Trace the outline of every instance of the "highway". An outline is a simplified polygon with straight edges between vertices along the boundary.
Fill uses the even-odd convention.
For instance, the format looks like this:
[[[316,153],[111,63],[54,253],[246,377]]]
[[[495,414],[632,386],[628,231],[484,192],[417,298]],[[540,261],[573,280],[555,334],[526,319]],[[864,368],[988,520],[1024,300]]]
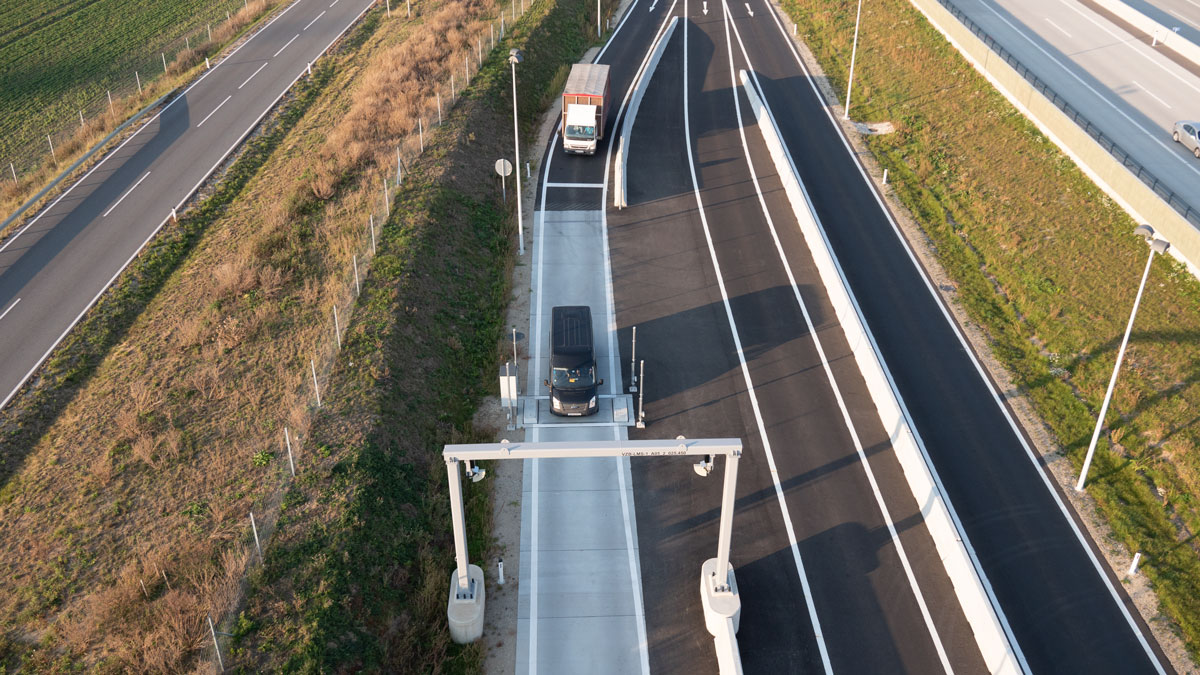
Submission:
[[[167,221],[173,209],[180,207],[258,123],[307,68],[372,5],[369,0],[296,0],[244,43],[211,68],[15,234],[0,244],[0,354],[0,407],[7,405],[56,345]]]
[[[646,360],[647,429],[630,438],[741,436],[745,441],[732,553],[744,607],[738,639],[747,672],[981,672],[983,664],[858,375],[752,120],[739,119],[732,76],[737,67],[756,71],[769,105],[778,111],[785,141],[895,382],[1029,672],[1153,673],[1171,670],[1114,577],[1108,573],[910,253],[792,50],[782,25],[765,3],[730,3],[732,50],[720,4],[692,1],[677,6],[688,21],[673,39],[643,102],[630,145],[629,209],[607,212],[614,298],[624,380],[628,383],[629,331],[638,326],[638,356]],[[686,582],[714,547],[719,483],[685,475],[677,460],[635,460],[632,474],[651,670],[713,672],[715,665],[696,594]],[[544,184],[596,184],[606,177],[600,156],[557,158],[543,184],[548,209],[575,208],[590,197],[578,188],[546,188]],[[613,92],[625,92],[633,66],[621,54],[645,50],[648,29],[633,29],[624,38],[642,47],[612,49]],[[660,22],[652,10],[644,22]]]
[[[1185,147],[1172,141],[1171,131],[1174,120],[1200,118],[1200,77],[1114,24],[1083,3],[1072,0],[950,0],[958,8],[1085,117],[1193,209],[1200,209],[1200,164]]]

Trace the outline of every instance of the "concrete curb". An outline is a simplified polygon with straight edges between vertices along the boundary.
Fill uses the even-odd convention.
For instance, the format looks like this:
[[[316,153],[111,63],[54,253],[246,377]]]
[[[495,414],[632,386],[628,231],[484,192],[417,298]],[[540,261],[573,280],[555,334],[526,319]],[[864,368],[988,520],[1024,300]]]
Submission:
[[[614,164],[616,173],[614,183],[614,207],[623,208],[627,206],[627,171],[626,166],[628,158],[626,151],[626,145],[647,87],[678,22],[679,16],[671,17],[670,23],[659,39],[644,70],[640,73],[628,109],[625,113],[619,138],[616,162]]]
[[[891,442],[913,495],[921,507],[921,512],[989,671],[993,673],[1019,673],[1027,671],[1014,639],[1008,631],[992,596],[984,584],[985,576],[968,549],[965,534],[959,531],[931,471],[929,460],[908,416],[902,398],[897,390],[813,209],[770,112],[765,106],[745,70],[738,74],[804,237],[884,427],[889,433]]]

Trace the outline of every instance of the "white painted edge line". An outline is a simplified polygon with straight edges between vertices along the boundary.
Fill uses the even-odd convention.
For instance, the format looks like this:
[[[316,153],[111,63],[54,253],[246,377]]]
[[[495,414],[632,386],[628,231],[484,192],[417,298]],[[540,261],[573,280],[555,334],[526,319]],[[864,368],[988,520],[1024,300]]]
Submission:
[[[283,51],[299,37],[299,34],[297,34],[286,43],[277,51],[273,54],[272,58],[278,57],[281,52]]]
[[[1155,100],[1169,110],[1173,108],[1169,103],[1153,93],[1146,87],[1137,81],[1131,79],[1130,82],[1136,86],[1146,94]]]
[[[106,217],[135,189],[150,175],[150,171],[148,171],[132,186],[113,204],[102,214],[102,217]]]
[[[50,211],[74,189],[80,185],[103,164],[113,157],[128,143],[162,115],[166,111],[212,73],[227,59],[235,54],[257,37],[272,24],[298,4],[299,0],[295,0],[290,5],[257,30],[248,38],[222,59],[213,68],[205,70],[196,80],[177,96],[166,104],[159,112],[144,122],[126,139],[102,157],[99,162],[73,183],[47,206],[43,208],[23,227],[6,240],[0,247],[1,253],[44,215]],[[12,394],[0,404],[0,410],[6,405]],[[27,377],[22,380],[22,386]]]
[[[252,79],[268,65],[269,65],[269,62],[264,62],[244,81],[238,86],[238,90],[242,89]]]
[[[699,188],[691,145],[690,117],[688,85],[688,29],[690,19],[683,29],[684,67],[683,72],[684,142],[686,148],[692,184],[697,207],[729,326],[739,360],[740,369],[744,380],[772,478],[790,548],[803,591],[807,613],[811,623],[825,674],[831,675],[833,671],[828,651],[814,603],[808,578],[804,568],[792,519],[785,498],[753,384],[721,271]],[[684,16],[688,16],[688,0],[684,1]]]
[[[152,232],[68,326],[22,378],[14,388],[0,403],[0,411],[4,408],[61,342],[95,304],[103,294],[170,219],[169,215],[162,220],[157,228]],[[182,198],[175,208],[181,207],[212,174],[225,159],[257,126],[304,74],[303,69],[293,80],[253,122],[195,186]],[[110,153],[44,210],[21,230],[23,232],[52,207],[118,151],[122,147],[138,134],[134,133],[111,153]],[[323,54],[375,4],[373,0],[340,31],[330,41],[319,54]],[[177,101],[182,99],[185,93],[214,71],[215,67],[207,71],[181,95],[170,102],[141,128],[146,127]],[[264,29],[297,4],[299,0],[295,2],[265,25]],[[231,56],[260,33],[262,29],[228,55]],[[9,243],[16,239],[15,235],[9,239]]]
[[[776,250],[820,359],[823,369],[848,431],[877,505],[880,511],[911,589],[944,671],[951,675],[954,671],[907,554],[862,444],[861,439],[829,362],[821,340],[800,291],[762,192],[746,138],[745,125],[737,90],[730,27],[736,35],[742,56],[750,70],[754,67],[727,3],[723,3],[723,14],[725,19],[727,48],[731,81],[735,83],[733,94],[739,133],[748,168],[758,197],[758,201],[771,234]],[[745,71],[741,71],[743,88],[755,112],[755,123],[761,128],[763,124],[761,112],[762,102],[746,79]],[[781,173],[778,165],[775,170]]]
[[[568,183],[550,182],[543,185],[549,188],[590,188],[601,189],[605,187],[603,183]]]
[[[537,675],[538,639],[537,623],[538,619],[538,585],[539,571],[538,567],[539,559],[538,553],[539,545],[539,459],[531,459],[531,521],[530,544],[530,565],[529,626],[530,635],[529,640],[529,653],[527,666],[529,675]],[[537,428],[531,430],[531,441],[536,443],[538,439]]]
[[[219,110],[226,103],[231,99],[232,95],[228,95],[225,99],[196,125],[198,129]]]
[[[943,316],[958,338],[965,352],[970,356],[981,379],[989,389],[995,402],[1042,479],[1044,485],[1070,526],[1080,544],[1108,589],[1112,598],[1160,675],[1166,672],[1142,631],[1127,608],[1088,541],[1058,493],[1053,482],[1042,466],[1040,461],[968,342],[934,288],[877,190],[859,162],[860,174],[887,215],[894,232],[923,279],[927,290],[941,309]],[[1126,211],[1136,215],[1137,211],[1123,199],[1090,167],[985,68],[942,26],[937,17],[930,14],[914,0],[909,0],[956,50],[1002,94],[1064,152],[1098,185]],[[825,110],[850,154],[857,158],[827,105]],[[953,518],[962,532],[961,523],[951,504],[947,504]],[[978,559],[968,541],[964,538],[964,543],[976,564]],[[785,40],[790,40],[776,17],[776,22]],[[918,434],[916,439],[923,454],[929,459]],[[901,398],[900,403],[906,418],[912,420]],[[803,61],[792,46],[794,58],[804,67]],[[931,463],[930,469],[941,487],[940,479]],[[824,100],[819,91],[810,80],[810,85],[819,97]],[[957,23],[948,13],[941,17]],[[994,598],[991,587],[987,584],[989,595]],[[889,382],[895,386],[888,371]],[[1190,267],[1190,261],[1183,259]]]
[[[755,95],[752,102],[762,132],[826,290],[892,445],[958,598],[989,671],[993,673],[1029,672],[989,585],[985,590],[984,573],[965,549],[967,538],[960,528],[955,527],[947,509],[943,491],[931,475],[932,468],[923,452],[917,452],[915,430],[907,414],[902,414],[898,393],[834,254],[796,171],[770,111]],[[743,73],[745,91],[753,91]]]
[[[625,536],[631,597],[634,609],[634,620],[638,642],[639,662],[642,675],[650,675],[647,631],[646,627],[642,581],[640,573],[640,550],[637,546],[634,531],[633,515],[635,508],[631,489],[627,489],[626,471],[630,471],[630,462],[627,458],[615,458],[621,498],[622,518]],[[606,151],[600,204],[602,252],[604,264],[607,336],[610,378],[609,382],[610,390],[615,394],[621,392],[619,354],[615,344],[617,329],[607,221],[607,199],[609,175],[612,164],[613,143],[610,136]],[[614,440],[621,440],[623,435],[627,437],[626,427],[618,426],[613,428]],[[622,21],[609,39],[605,47],[612,42],[626,21]],[[632,15],[637,4],[636,0],[626,9],[626,19]],[[636,82],[636,78],[631,83],[624,100],[628,100],[630,91]],[[614,119],[614,128],[622,113],[619,108],[618,117]],[[602,50],[592,62],[599,61]]]
[[[308,23],[301,32],[305,31],[313,25],[318,20],[326,14],[327,10],[323,10],[323,11]]]
[[[14,308],[18,305],[21,300],[21,298],[16,298],[0,315],[0,321]]]

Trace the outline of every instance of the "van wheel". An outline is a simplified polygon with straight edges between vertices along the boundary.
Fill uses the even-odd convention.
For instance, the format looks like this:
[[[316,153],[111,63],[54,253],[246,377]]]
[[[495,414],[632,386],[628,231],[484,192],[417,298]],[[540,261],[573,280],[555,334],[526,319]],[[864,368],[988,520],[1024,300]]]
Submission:
[[[1173,133],[1173,140],[1178,143],[1179,141],[1179,134],[1177,131]]]

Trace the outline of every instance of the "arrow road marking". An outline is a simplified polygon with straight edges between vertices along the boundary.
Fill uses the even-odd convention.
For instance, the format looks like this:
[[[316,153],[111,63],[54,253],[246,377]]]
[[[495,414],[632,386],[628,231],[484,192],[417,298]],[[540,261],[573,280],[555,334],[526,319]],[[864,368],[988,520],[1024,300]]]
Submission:
[[[707,15],[708,11],[707,5],[707,1],[704,1],[703,4],[703,10],[702,10],[704,15]]]
[[[753,11],[748,3],[744,3],[749,15],[749,16],[753,17],[754,15]]]
[[[655,8],[657,4],[658,0],[653,0],[652,4],[650,6],[648,11],[652,12]]]

